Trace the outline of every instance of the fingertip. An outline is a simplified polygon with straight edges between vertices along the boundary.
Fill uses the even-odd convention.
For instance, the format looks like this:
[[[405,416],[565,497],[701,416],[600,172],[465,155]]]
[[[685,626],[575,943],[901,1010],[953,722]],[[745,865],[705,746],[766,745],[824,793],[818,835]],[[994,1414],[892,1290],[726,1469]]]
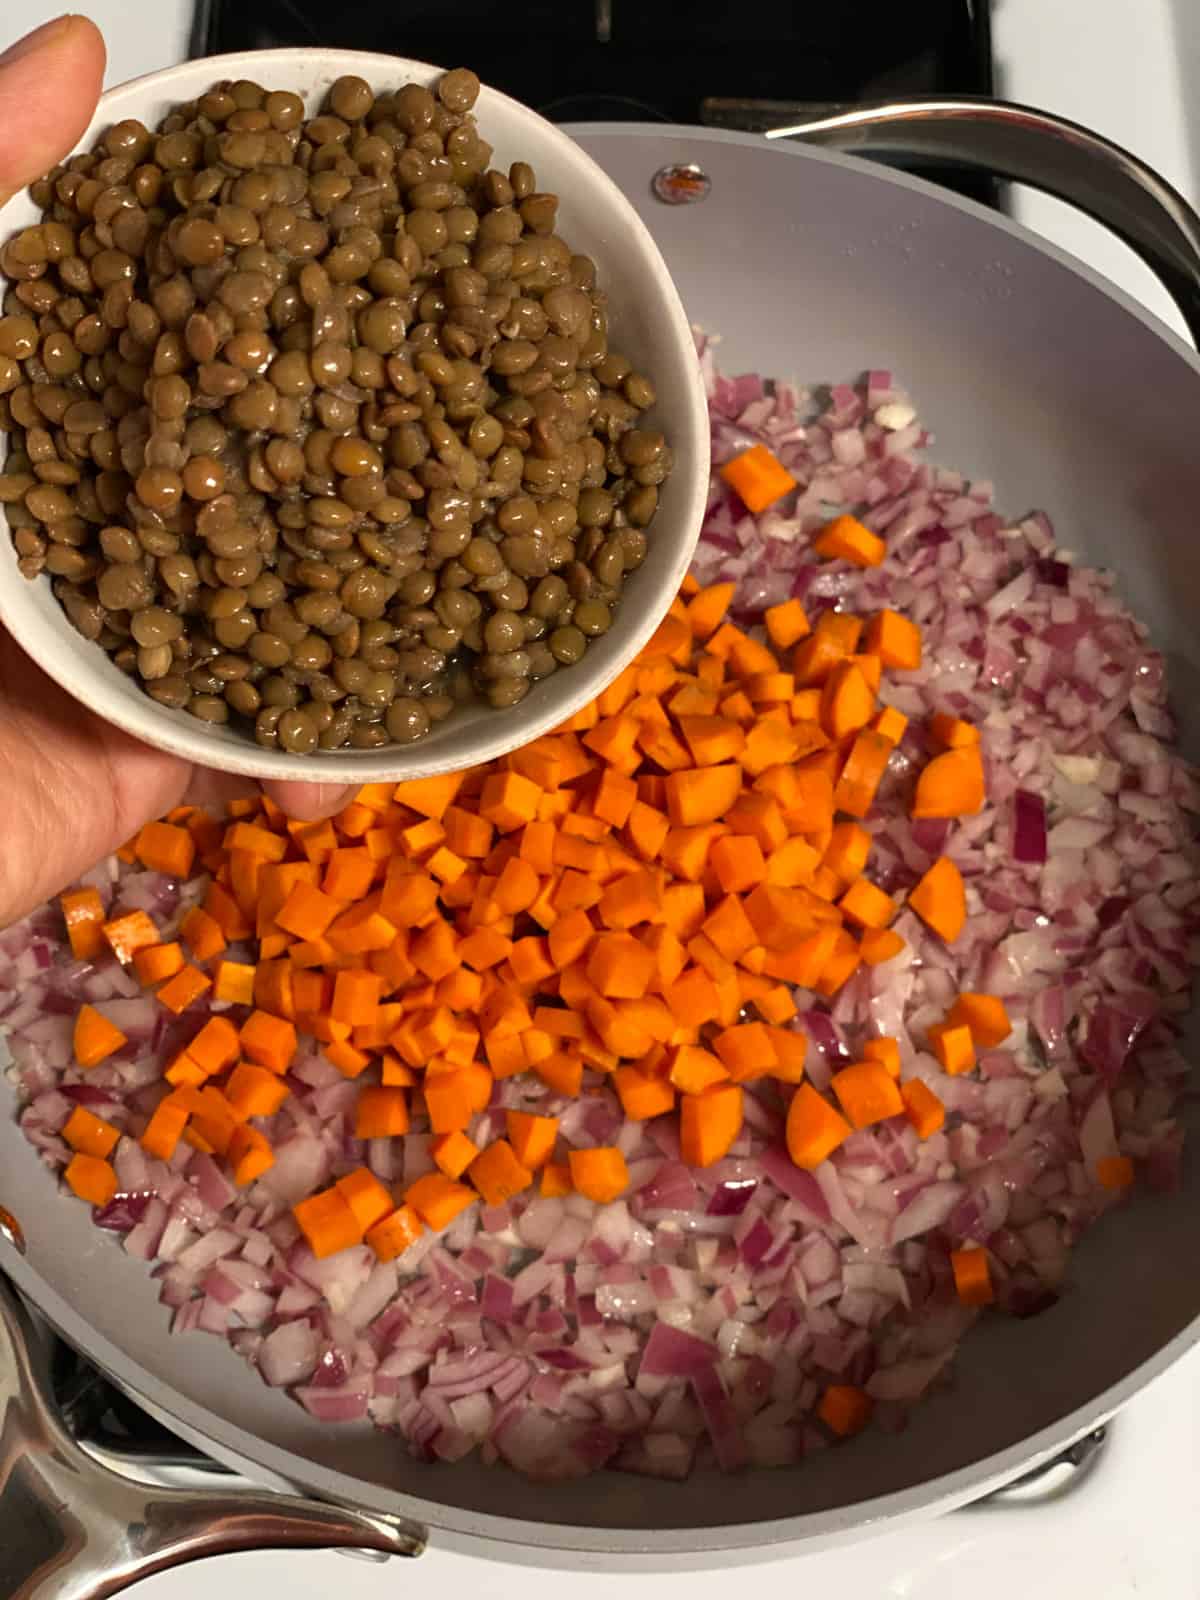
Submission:
[[[73,150],[92,119],[102,87],[107,56],[101,32],[88,17],[67,13],[17,41],[0,58],[0,205],[19,189],[42,176]]]
[[[318,820],[333,815],[350,803],[356,791],[355,786],[282,781],[264,783],[263,788],[270,798],[294,819],[300,821]]]

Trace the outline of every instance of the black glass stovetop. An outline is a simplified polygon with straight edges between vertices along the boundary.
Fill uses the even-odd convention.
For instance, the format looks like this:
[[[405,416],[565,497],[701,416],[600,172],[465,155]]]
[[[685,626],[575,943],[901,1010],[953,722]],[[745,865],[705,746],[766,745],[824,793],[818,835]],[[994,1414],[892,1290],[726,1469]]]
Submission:
[[[600,120],[703,123],[709,97],[823,106],[923,93],[990,94],[994,90],[988,0],[629,0],[335,0],[199,0],[192,45],[195,55],[287,46],[321,46],[376,51],[474,69],[480,77],[561,123]],[[990,205],[997,200],[994,184],[957,173],[917,166],[911,169]]]

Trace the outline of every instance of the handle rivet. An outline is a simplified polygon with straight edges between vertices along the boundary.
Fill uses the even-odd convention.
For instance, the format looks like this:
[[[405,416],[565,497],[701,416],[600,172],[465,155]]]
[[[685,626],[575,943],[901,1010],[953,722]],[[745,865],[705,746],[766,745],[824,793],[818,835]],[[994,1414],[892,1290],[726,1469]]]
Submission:
[[[659,200],[668,205],[694,204],[705,200],[711,191],[712,180],[697,163],[670,164],[661,168],[654,174],[651,184],[652,191]]]
[[[26,1253],[27,1247],[23,1230],[20,1224],[13,1214],[4,1207],[0,1205],[0,1238],[17,1250],[23,1257]]]

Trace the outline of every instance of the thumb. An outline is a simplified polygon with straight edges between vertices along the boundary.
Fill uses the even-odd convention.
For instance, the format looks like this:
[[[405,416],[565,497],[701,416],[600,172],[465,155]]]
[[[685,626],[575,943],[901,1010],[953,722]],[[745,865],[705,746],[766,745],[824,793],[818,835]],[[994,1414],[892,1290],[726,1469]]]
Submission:
[[[309,783],[289,781],[264,782],[263,787],[269,796],[294,819],[305,821],[331,816],[351,803],[357,791],[356,787],[324,783]]]
[[[93,116],[102,85],[106,57],[103,40],[95,24],[83,16],[70,14],[51,21],[16,42],[0,58],[0,206],[6,203],[17,191],[42,176],[73,150]]]

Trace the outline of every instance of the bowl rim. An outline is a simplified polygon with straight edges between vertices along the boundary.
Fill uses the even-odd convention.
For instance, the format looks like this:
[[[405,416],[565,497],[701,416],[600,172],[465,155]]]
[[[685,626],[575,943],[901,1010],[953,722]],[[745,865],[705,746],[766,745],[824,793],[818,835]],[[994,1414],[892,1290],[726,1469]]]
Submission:
[[[660,624],[687,571],[700,533],[708,493],[710,444],[707,404],[698,361],[692,383],[675,386],[674,449],[696,457],[697,471],[680,480],[673,522],[685,530],[661,584],[661,603],[623,612],[629,625],[623,646],[605,665],[585,660],[555,679],[556,691],[545,708],[521,718],[518,734],[500,713],[471,730],[468,755],[421,757],[429,742],[386,746],[377,751],[335,751],[301,756],[262,748],[248,738],[213,737],[208,725],[157,704],[148,695],[126,696],[91,662],[91,652],[52,648],[62,636],[57,617],[45,619],[13,583],[0,582],[0,624],[51,679],[84,707],[141,742],[209,769],[253,778],[353,785],[429,777],[494,761],[554,730],[598,697],[642,649]],[[129,79],[106,90],[73,151],[86,150],[106,125],[137,113],[137,104],[153,94],[184,99],[202,83],[237,78],[312,74],[314,59],[341,73],[426,84],[447,70],[435,64],[380,52],[287,47],[193,58]],[[560,128],[505,92],[482,84],[479,103],[493,102],[537,131],[537,137],[573,166],[618,209],[652,279],[655,298],[665,309],[680,352],[692,341],[691,325],[658,246],[630,200],[597,162]],[[18,577],[8,529],[0,533],[0,556]],[[7,204],[19,203],[28,193],[22,189]],[[8,205],[0,207],[1,227]]]

